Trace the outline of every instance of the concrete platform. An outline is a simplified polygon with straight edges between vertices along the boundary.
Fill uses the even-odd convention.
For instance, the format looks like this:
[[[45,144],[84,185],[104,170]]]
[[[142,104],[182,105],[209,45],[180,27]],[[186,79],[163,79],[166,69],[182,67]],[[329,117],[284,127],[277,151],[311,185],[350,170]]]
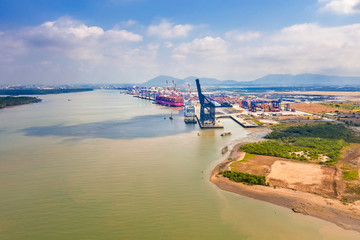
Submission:
[[[201,129],[219,129],[224,128],[224,126],[218,122],[217,122],[214,124],[202,124],[199,119],[201,119],[197,116],[199,115],[196,115],[196,118]]]
[[[220,118],[230,118],[232,119],[243,127],[246,128],[253,128],[258,127],[258,124],[257,124],[250,120],[246,120],[242,118],[239,114],[228,114],[226,115],[222,115],[217,117]]]

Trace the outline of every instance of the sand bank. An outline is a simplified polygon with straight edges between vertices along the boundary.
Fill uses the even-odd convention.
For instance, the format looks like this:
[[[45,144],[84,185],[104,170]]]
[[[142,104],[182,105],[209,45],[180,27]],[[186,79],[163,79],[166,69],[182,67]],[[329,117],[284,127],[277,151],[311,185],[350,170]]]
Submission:
[[[222,163],[218,164],[212,172],[209,180],[221,189],[239,194],[245,196],[264,201],[292,209],[295,212],[313,216],[328,221],[332,222],[343,228],[360,232],[360,205],[359,201],[352,204],[344,204],[336,199],[330,198],[326,198],[311,193],[293,190],[288,188],[265,186],[250,186],[240,183],[234,182],[218,174],[219,170],[230,170],[230,165],[232,161],[228,158],[236,159],[240,157],[242,153],[238,151],[242,144],[263,140],[263,137],[270,131],[267,129],[251,129],[247,138],[235,142],[230,145],[231,150]]]

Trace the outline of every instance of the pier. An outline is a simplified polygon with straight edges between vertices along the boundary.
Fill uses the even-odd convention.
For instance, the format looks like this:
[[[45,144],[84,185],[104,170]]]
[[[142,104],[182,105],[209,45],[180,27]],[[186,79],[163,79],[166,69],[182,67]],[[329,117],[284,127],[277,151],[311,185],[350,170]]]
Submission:
[[[155,101],[155,98],[154,97],[146,96],[138,95],[134,95],[134,97],[147,100],[154,101]]]
[[[224,126],[216,120],[214,121],[216,122],[206,122],[208,121],[201,122],[200,119],[200,115],[198,111],[196,114],[196,118],[198,123],[200,127],[200,128],[205,129],[217,129],[224,128]]]
[[[245,128],[253,128],[258,127],[258,124],[257,124],[251,120],[247,120],[242,117],[238,114],[227,114],[225,115],[221,115],[216,117],[219,118],[230,118],[236,122],[240,125]]]

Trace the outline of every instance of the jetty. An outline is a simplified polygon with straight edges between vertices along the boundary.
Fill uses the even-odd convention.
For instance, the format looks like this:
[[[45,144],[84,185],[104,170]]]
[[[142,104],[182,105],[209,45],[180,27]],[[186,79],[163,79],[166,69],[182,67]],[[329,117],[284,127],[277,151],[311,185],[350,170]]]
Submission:
[[[245,128],[254,128],[258,127],[258,124],[257,124],[253,121],[251,119],[247,119],[242,116],[239,114],[225,114],[223,115],[219,115],[215,117],[218,118],[230,118],[240,125]]]

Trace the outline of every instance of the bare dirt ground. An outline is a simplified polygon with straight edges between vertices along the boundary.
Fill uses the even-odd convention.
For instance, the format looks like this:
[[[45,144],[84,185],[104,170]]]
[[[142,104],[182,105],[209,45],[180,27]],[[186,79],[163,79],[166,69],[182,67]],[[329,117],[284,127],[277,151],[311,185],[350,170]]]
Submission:
[[[334,108],[329,106],[327,106],[317,103],[291,103],[291,108],[295,108],[297,110],[309,113],[323,114],[325,111],[326,113],[338,111],[341,112],[349,112],[349,110],[342,109],[338,108]]]
[[[272,186],[274,186],[292,189],[298,191],[313,193],[321,196],[328,197],[337,197],[337,193],[334,187],[334,178],[336,170],[335,167],[329,166],[324,166],[316,164],[299,163],[295,162],[287,161],[276,161],[271,167],[271,172],[266,176],[268,183]]]
[[[258,155],[252,155],[254,156],[250,158],[244,162],[240,161],[243,158],[240,158],[236,161],[231,164],[231,169],[234,171],[241,172],[245,172],[251,174],[257,175],[261,175],[265,176],[269,174],[271,169],[271,165],[276,161],[281,160],[287,160],[282,158],[266,156]]]
[[[339,171],[337,182],[337,189],[339,193],[339,197],[342,201],[347,202],[354,202],[360,200],[360,179],[348,180],[343,180],[343,176],[346,171],[357,171],[360,177],[360,144],[351,144],[349,147],[345,148],[337,166],[338,173]]]
[[[294,190],[312,193],[327,197],[337,197],[337,191],[334,187],[334,177],[337,169],[333,166],[327,166],[315,164],[294,162],[293,160],[283,158],[258,155],[253,155],[253,157],[249,158],[245,161],[237,161],[231,163],[231,170],[239,172],[243,172],[251,174],[265,176],[268,183],[272,186],[292,189]],[[237,159],[241,160],[242,158]]]
[[[300,183],[306,185],[320,185],[324,176],[323,170],[320,165],[299,163],[286,161],[277,161],[272,164],[271,170],[267,177],[270,180],[279,180],[285,182],[288,186],[292,186]]]

